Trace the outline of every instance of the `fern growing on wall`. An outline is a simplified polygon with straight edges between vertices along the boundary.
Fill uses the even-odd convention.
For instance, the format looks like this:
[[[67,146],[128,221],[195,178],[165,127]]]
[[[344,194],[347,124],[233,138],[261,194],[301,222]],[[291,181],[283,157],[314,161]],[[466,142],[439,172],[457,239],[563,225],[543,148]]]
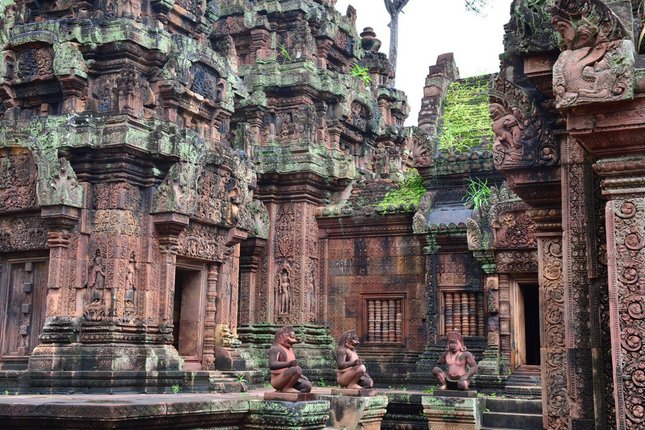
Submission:
[[[467,151],[476,146],[488,145],[492,147],[493,135],[488,106],[489,76],[484,76],[451,82],[448,88],[439,136],[439,148],[443,150],[450,150]]]

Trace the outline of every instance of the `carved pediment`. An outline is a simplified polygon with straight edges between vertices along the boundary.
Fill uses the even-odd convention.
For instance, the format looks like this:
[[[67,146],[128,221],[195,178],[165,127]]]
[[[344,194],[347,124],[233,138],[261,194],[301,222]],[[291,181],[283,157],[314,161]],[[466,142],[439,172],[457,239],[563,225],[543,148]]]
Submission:
[[[514,70],[513,66],[508,66],[504,73],[500,73],[495,79],[490,98],[490,111],[495,137],[493,149],[495,167],[499,170],[510,170],[524,167],[556,165],[559,161],[559,147],[553,133],[553,120],[539,104],[542,98],[538,91],[526,80],[521,80],[521,85],[505,78],[507,74],[512,75]]]

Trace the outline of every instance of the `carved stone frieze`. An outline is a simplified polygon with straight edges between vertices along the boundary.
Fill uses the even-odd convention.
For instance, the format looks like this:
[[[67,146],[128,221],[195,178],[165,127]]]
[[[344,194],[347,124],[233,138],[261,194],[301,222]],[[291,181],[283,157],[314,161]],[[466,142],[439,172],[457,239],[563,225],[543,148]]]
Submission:
[[[551,9],[552,23],[559,34],[561,53],[553,69],[553,86],[556,102],[556,107],[560,109],[585,104],[629,99],[633,98],[634,76],[634,45],[620,20],[605,3],[599,0],[574,1],[570,0],[558,0]]]
[[[142,198],[141,193],[138,188],[130,184],[123,182],[117,182],[115,183],[104,183],[96,184],[93,188],[93,195],[92,204],[94,209],[99,210],[119,209],[135,211],[143,209],[142,204]]]
[[[213,261],[223,261],[225,248],[225,242],[226,238],[217,228],[203,224],[197,223],[192,223],[180,233],[177,251],[178,255],[193,258],[198,258]]]
[[[0,220],[0,251],[5,252],[13,252],[25,250],[43,249],[47,249],[47,240],[48,228],[43,219],[39,217],[5,217]]]
[[[82,187],[78,182],[76,175],[69,162],[65,157],[55,158],[52,159],[51,151],[36,150],[34,153],[38,168],[39,180],[38,179],[37,190],[38,202],[40,206],[48,206],[65,205],[80,208],[82,205],[84,193]]]
[[[525,211],[509,211],[499,214],[492,224],[494,231],[494,247],[503,249],[524,248],[535,248],[537,244],[535,236],[535,225],[528,213]]]
[[[54,73],[53,66],[54,52],[51,47],[43,47],[39,48],[33,48],[24,50],[17,55],[17,61],[16,65],[17,77],[21,82],[27,82],[39,79],[45,79],[53,77]]]
[[[405,147],[411,158],[411,165],[416,168],[421,167],[427,167],[431,165],[436,149],[432,141],[426,133],[416,131],[410,136],[405,139]],[[407,163],[410,160],[403,160]]]
[[[535,88],[525,79],[515,79],[511,81],[505,78],[506,74],[511,74],[515,71],[515,67],[509,66],[506,70],[496,77],[490,97],[490,110],[494,133],[496,137],[493,146],[493,155],[495,167],[501,171],[527,167],[548,166],[557,165],[560,157],[559,148],[552,129],[553,123],[550,117],[541,105],[541,97]]]
[[[538,267],[537,251],[517,250],[513,251],[497,250],[494,252],[495,258],[495,263],[498,273],[529,273],[537,271]]]
[[[102,210],[96,210],[94,213],[94,231],[98,233],[105,233],[129,235],[135,236],[140,234],[140,225],[138,217],[133,212],[129,211],[114,209],[106,209]]]
[[[567,327],[567,347],[572,369],[569,374],[569,388],[571,395],[572,419],[590,421],[595,416],[590,412],[593,410],[592,343],[590,295],[587,264],[590,247],[587,246],[587,216],[585,196],[588,188],[591,171],[590,163],[586,163],[584,151],[576,140],[569,138],[562,147],[563,159],[563,213],[562,222],[567,240],[563,241],[563,260],[565,267],[564,277]]]
[[[29,152],[15,151],[0,151],[0,211],[27,209],[36,206],[36,188],[37,170],[33,158]]]

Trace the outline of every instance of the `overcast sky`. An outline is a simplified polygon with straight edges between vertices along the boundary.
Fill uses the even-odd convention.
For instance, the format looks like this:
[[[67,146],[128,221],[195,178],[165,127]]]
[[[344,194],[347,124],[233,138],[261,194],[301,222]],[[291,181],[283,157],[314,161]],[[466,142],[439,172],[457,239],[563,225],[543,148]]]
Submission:
[[[399,42],[396,87],[406,92],[411,109],[406,125],[416,125],[425,80],[429,66],[435,64],[438,55],[453,51],[461,78],[499,71],[499,54],[503,52],[503,25],[509,21],[511,0],[490,0],[483,17],[464,10],[463,0],[411,0],[400,15],[399,26]],[[351,3],[357,11],[357,20],[356,25],[359,33],[367,26],[373,27],[382,44],[380,52],[389,53],[389,18],[383,0],[337,0],[336,8],[344,14]]]

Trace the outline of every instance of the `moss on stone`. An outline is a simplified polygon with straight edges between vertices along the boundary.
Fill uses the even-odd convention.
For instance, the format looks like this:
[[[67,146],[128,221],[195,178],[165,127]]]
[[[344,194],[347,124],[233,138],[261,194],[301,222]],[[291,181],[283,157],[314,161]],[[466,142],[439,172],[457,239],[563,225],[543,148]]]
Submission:
[[[399,211],[399,207],[404,211],[414,211],[418,205],[426,190],[423,183],[423,179],[416,169],[411,169],[405,176],[404,180],[401,184],[399,188],[388,192],[384,197],[382,201],[378,203],[376,209],[381,212],[388,211]]]
[[[443,150],[456,150],[463,151],[479,145],[492,146],[493,134],[488,108],[489,77],[488,75],[451,82],[448,88],[440,133],[439,148]]]

